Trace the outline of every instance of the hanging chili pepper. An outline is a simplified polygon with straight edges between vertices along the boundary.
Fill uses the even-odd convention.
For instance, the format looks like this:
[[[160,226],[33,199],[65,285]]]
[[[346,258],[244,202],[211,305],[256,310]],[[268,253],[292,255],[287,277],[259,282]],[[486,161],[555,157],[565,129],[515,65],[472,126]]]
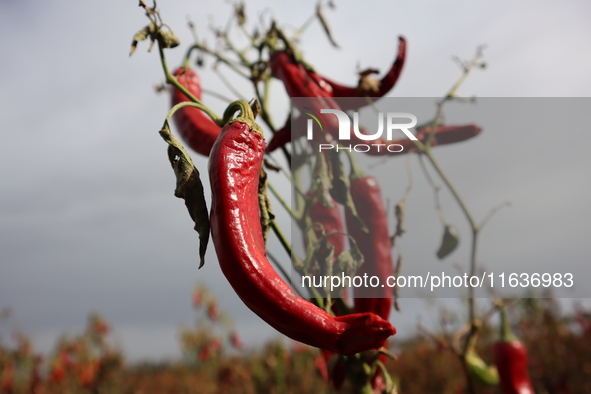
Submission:
[[[311,97],[310,104],[312,110],[320,114],[320,109],[333,109],[344,110],[334,100],[329,92],[325,89],[321,88],[309,74],[302,64],[296,62],[292,54],[287,51],[277,51],[271,56],[270,65],[274,76],[282,81],[289,96],[294,97]],[[431,141],[431,146],[447,144],[458,142],[474,137],[481,132],[481,128],[473,124],[468,125],[441,125],[437,127],[434,137]],[[363,153],[371,155],[394,155],[406,153],[415,150],[415,143],[408,138],[390,141],[380,137],[371,142],[369,151]],[[268,147],[269,152],[283,146],[294,138],[298,138],[305,135],[307,115],[300,115],[294,122],[296,129],[294,134],[290,118],[283,127],[275,133]],[[327,129],[337,141],[339,126],[336,116],[324,116],[327,125]],[[430,127],[426,127],[417,131],[415,136],[420,142],[425,142],[430,132]],[[361,139],[352,131],[350,143],[367,145],[367,141]],[[320,133],[316,133],[314,143],[323,143]],[[398,147],[391,152],[388,150],[388,146],[400,145],[402,149]]]
[[[494,360],[499,372],[501,388],[504,394],[535,394],[530,378],[528,370],[528,355],[527,350],[521,341],[518,340],[511,331],[505,307],[501,305],[500,309],[501,317],[501,337],[500,341],[496,342],[493,348]]]
[[[374,70],[370,70],[361,73],[360,78],[356,87],[342,85],[316,73],[311,70],[307,70],[311,78],[327,93],[334,97],[366,97],[377,98],[385,96],[395,85],[402,71],[405,62],[407,45],[404,37],[400,36],[397,56],[389,71],[380,81],[374,80],[369,80]],[[340,106],[342,110],[357,110],[361,107],[368,104],[355,100],[350,100]]]
[[[179,133],[185,142],[196,152],[207,157],[220,131],[220,127],[204,113],[199,109],[192,107],[185,107],[177,110],[173,117]],[[201,90],[199,77],[191,68],[182,67],[177,69],[174,73],[179,82],[183,86],[198,99],[201,99]],[[177,89],[172,88],[171,103],[172,106],[185,101],[190,101],[186,96]]]
[[[363,289],[363,297],[355,297],[355,312],[373,312],[385,319],[389,318],[393,294],[393,288],[386,285],[386,279],[393,274],[394,270],[387,216],[380,187],[377,179],[364,173],[359,167],[352,154],[350,154],[351,170],[350,180],[351,184],[350,191],[359,216],[367,228],[368,232],[363,231],[350,213],[346,212],[346,221],[348,233],[352,236],[364,257],[364,262],[356,272],[356,276],[377,276],[381,283],[376,287]]]
[[[356,271],[356,276],[377,276],[381,283],[376,287],[362,289],[362,297],[354,297],[354,309],[355,313],[371,312],[376,314],[384,319],[388,320],[393,303],[394,289],[386,284],[386,279],[394,274],[392,251],[386,212],[380,186],[377,179],[364,173],[359,167],[352,154],[349,154],[351,165],[350,185],[351,195],[359,216],[367,228],[368,232],[363,231],[351,214],[347,210],[346,221],[348,232],[356,242],[364,258],[364,264]],[[385,386],[385,381],[381,374],[382,372],[379,368],[370,380],[374,391],[380,392]],[[381,363],[386,363],[386,356],[382,353],[378,359]]]
[[[256,124],[250,107],[243,101],[236,101],[229,106],[224,117],[228,119],[238,109],[243,115],[226,124],[212,149],[209,165],[209,170],[212,194],[211,221],[211,232],[221,269],[236,293],[250,309],[269,324],[292,339],[341,354],[348,355],[381,347],[386,339],[395,333],[394,327],[387,321],[372,313],[357,314],[335,317],[304,299],[298,297],[293,290],[274,270],[267,259],[260,221],[258,198],[259,175],[262,167],[265,145],[262,130]]]

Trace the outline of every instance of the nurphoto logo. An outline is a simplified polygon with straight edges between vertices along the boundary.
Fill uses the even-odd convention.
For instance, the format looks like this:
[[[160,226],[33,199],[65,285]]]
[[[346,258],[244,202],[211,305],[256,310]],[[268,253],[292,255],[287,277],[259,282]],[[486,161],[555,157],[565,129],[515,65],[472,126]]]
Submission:
[[[378,130],[374,133],[369,133],[364,129],[360,130],[359,121],[359,112],[353,112],[353,121],[351,126],[351,120],[348,114],[341,110],[333,109],[320,109],[320,114],[313,114],[310,108],[304,107],[302,108],[309,111],[302,112],[311,117],[307,121],[307,140],[314,140],[314,136],[313,127],[315,122],[322,132],[326,131],[335,130],[336,122],[338,122],[338,142],[351,141],[352,137],[356,141],[369,141],[382,142],[379,144],[354,144],[345,147],[331,144],[319,144],[319,151],[326,149],[346,149],[350,151],[352,149],[357,152],[366,152],[371,149],[369,145],[376,146],[385,146],[390,152],[399,152],[403,149],[402,145],[396,144],[388,144],[385,142],[393,140],[393,130],[401,130],[410,140],[418,140],[409,130],[417,125],[417,118],[414,114],[402,112],[389,112],[385,114],[381,112],[378,113]],[[321,114],[331,114],[336,117],[326,117],[329,121]],[[386,129],[386,139],[381,137]],[[407,122],[400,122],[400,118],[408,120]],[[350,131],[353,130],[353,137]]]

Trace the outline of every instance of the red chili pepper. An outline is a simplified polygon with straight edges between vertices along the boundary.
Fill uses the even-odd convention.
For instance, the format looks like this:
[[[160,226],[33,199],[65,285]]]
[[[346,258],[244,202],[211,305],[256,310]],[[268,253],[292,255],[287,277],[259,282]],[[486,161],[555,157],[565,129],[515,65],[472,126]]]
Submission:
[[[313,110],[320,114],[320,109],[338,109],[343,110],[334,100],[329,92],[321,87],[309,74],[302,64],[296,62],[292,55],[285,51],[277,51],[271,57],[270,64],[274,76],[283,82],[289,97],[309,97],[315,99],[310,101]],[[431,144],[433,146],[459,142],[473,137],[481,133],[481,128],[475,124],[457,126],[453,125],[438,126]],[[366,154],[373,155],[394,155],[407,153],[415,149],[414,142],[407,138],[391,141],[381,138],[371,141],[370,148]],[[295,120],[296,132],[292,133],[290,118],[283,127],[275,133],[267,149],[270,152],[286,144],[294,138],[298,138],[305,135],[307,116],[300,116]],[[338,139],[339,126],[335,115],[325,116],[328,131],[332,134],[333,138]],[[425,127],[417,132],[416,136],[419,141],[424,142],[430,131],[430,127]],[[362,144],[367,145],[368,141],[361,140],[355,133],[351,133],[351,144]],[[402,145],[402,152],[398,147],[392,152],[388,151],[387,147],[393,145]],[[315,144],[323,142],[317,132]]]
[[[481,128],[478,125],[472,124],[466,125],[441,125],[437,126],[434,136],[431,142],[431,146],[435,146],[449,144],[463,141],[476,136],[481,132]],[[394,144],[398,144],[403,146],[403,151],[400,153],[408,153],[415,150],[415,144],[409,139],[405,138],[405,139],[394,140],[389,143]],[[415,136],[421,142],[425,142],[430,133],[431,127],[426,127],[418,130]]]
[[[397,56],[389,71],[379,82],[376,90],[369,90],[363,87],[362,81],[363,75],[359,81],[358,86],[355,87],[342,85],[331,80],[312,71],[308,70],[310,76],[322,89],[333,97],[370,97],[375,98],[382,97],[388,93],[395,85],[402,71],[405,62],[407,45],[404,37],[400,36]],[[347,110],[357,110],[362,106],[368,104],[358,105],[359,101],[351,101],[351,104],[347,103],[342,105],[340,109]]]
[[[360,169],[351,155],[351,163],[350,192],[359,216],[367,228],[368,232],[364,232],[350,213],[346,211],[346,220],[348,232],[355,240],[364,258],[364,262],[356,272],[356,276],[377,276],[380,281],[379,287],[363,289],[363,297],[354,297],[354,309],[356,313],[371,312],[376,314],[384,319],[388,320],[392,306],[394,291],[393,287],[388,286],[386,280],[394,274],[394,270],[392,254],[392,246],[390,238],[386,211],[379,183],[374,177],[366,175]],[[385,387],[385,380],[378,369],[372,378],[372,386],[375,392],[381,392]],[[382,353],[379,358],[382,363],[386,363],[386,356]]]
[[[291,338],[316,347],[347,355],[381,347],[386,339],[395,333],[394,327],[387,321],[372,313],[357,314],[335,317],[296,295],[292,289],[274,270],[267,259],[260,222],[258,197],[259,177],[263,162],[265,146],[262,130],[254,123],[252,113],[247,103],[241,101],[229,106],[228,112],[240,106],[243,116],[225,125],[211,152],[209,170],[212,194],[211,223],[211,233],[222,271],[238,295],[249,308],[274,328]]]
[[[188,146],[196,152],[207,157],[220,131],[220,127],[198,108],[190,107],[184,107],[177,111],[173,117],[179,133]],[[182,67],[173,72],[182,86],[183,86],[198,99],[201,99],[201,90],[199,77],[192,69]],[[186,96],[177,89],[173,87],[171,99],[171,105],[173,106],[181,102],[190,101]]]
[[[364,262],[356,272],[356,276],[378,276],[381,285],[364,289],[363,297],[355,297],[355,312],[372,312],[387,320],[392,306],[393,287],[387,286],[386,281],[388,277],[393,275],[394,271],[390,237],[387,219],[387,215],[379,183],[374,177],[364,174],[359,168],[351,156],[351,163],[350,192],[359,216],[369,231],[365,233],[351,214],[347,210],[346,219],[348,233],[352,236],[364,257]]]
[[[499,374],[501,387],[504,394],[534,394],[535,392],[531,383],[528,370],[528,355],[527,350],[521,341],[516,338],[511,331],[508,320],[505,308],[501,306],[501,340],[495,343],[493,350],[494,358]]]

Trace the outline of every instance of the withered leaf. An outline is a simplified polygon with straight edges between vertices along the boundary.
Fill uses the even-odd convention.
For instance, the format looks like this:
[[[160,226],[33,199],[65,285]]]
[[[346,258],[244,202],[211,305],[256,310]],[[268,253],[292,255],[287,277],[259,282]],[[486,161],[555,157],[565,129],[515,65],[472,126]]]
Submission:
[[[368,229],[359,216],[350,192],[350,180],[347,174],[346,174],[338,152],[332,150],[327,152],[327,157],[329,161],[332,174],[332,189],[329,191],[333,199],[345,207],[346,210],[349,211],[354,218],[356,223],[359,225],[364,232],[368,232]]]
[[[321,3],[318,3],[316,10],[316,14],[329,40],[332,45],[336,48],[341,48],[338,44],[334,39],[327,21],[323,14],[322,7]]]
[[[457,230],[450,224],[445,225],[444,233],[441,245],[437,252],[437,256],[439,259],[443,259],[454,251],[457,247],[459,243],[459,238]]]
[[[200,241],[199,252],[200,261],[199,268],[204,265],[204,259],[209,240],[210,230],[210,225],[208,211],[204,193],[203,185],[201,181],[199,172],[193,163],[191,158],[186,151],[180,142],[171,134],[169,130],[164,129],[159,131],[161,136],[169,145],[167,152],[169,160],[175,173],[176,181],[176,186],[174,195],[185,200],[185,204],[192,220],[195,224],[194,229],[198,232]]]

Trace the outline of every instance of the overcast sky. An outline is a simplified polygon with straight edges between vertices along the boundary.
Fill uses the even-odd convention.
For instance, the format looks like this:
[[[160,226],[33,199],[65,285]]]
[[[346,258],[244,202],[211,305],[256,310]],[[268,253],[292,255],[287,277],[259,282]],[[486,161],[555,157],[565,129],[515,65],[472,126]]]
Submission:
[[[158,132],[168,108],[168,95],[155,93],[154,86],[164,81],[156,51],[147,54],[144,42],[131,59],[127,56],[132,35],[148,22],[135,0],[103,2],[0,0],[0,25],[2,60],[0,64],[0,121],[2,137],[0,152],[0,306],[14,310],[10,324],[0,321],[3,340],[13,326],[23,329],[43,352],[49,350],[60,333],[79,333],[89,312],[96,309],[114,326],[114,336],[131,360],[179,356],[177,335],[179,326],[192,324],[191,291],[195,284],[204,283],[218,296],[220,307],[231,315],[248,343],[260,343],[279,335],[245,308],[221,275],[211,246],[205,268],[198,271],[198,241],[182,201],[173,197],[174,179]],[[354,84],[356,66],[387,69],[395,55],[398,34],[408,39],[408,59],[401,78],[391,95],[399,97],[436,97],[445,93],[460,73],[451,56],[470,58],[479,44],[486,44],[487,70],[475,72],[461,88],[460,95],[485,97],[589,97],[591,93],[591,26],[588,22],[591,6],[587,1],[562,2],[533,0],[484,2],[431,0],[407,2],[369,1],[360,9],[358,2],[337,2],[337,10],[325,10],[341,50],[332,48],[316,22],[302,36],[301,47],[308,61],[333,79]],[[484,264],[537,264],[556,272],[556,266],[589,264],[590,209],[588,204],[591,137],[583,121],[539,132],[540,128],[525,122],[524,126],[487,129],[470,143],[438,149],[439,158],[478,219],[484,217],[490,208],[507,199],[514,205],[496,216],[483,233],[480,258]],[[189,16],[195,23],[200,35],[213,44],[209,24],[222,25],[231,11],[230,3],[170,0],[158,2],[164,19],[181,39],[182,49],[168,51],[170,65],[178,65],[192,37],[185,23]],[[401,247],[407,261],[432,257],[441,236],[430,193],[417,169],[414,205],[409,206],[409,230]],[[302,24],[314,10],[315,1],[275,2],[258,0],[247,2],[248,17],[253,21],[264,8],[271,8],[278,21],[289,30]],[[402,312],[391,317],[400,334],[413,332],[418,313],[428,322],[436,317],[423,301],[405,300]],[[233,96],[208,67],[199,71],[205,88]],[[286,113],[288,100],[279,83],[274,84],[273,108],[279,120]],[[443,196],[449,215],[467,240],[469,233],[452,200]],[[445,264],[466,263],[468,242]],[[226,69],[222,71],[250,98],[253,93]],[[221,114],[225,103],[205,95],[212,108]],[[590,100],[572,100],[583,116]],[[196,166],[206,174],[206,159],[196,157]],[[537,122],[557,114],[540,113]],[[406,177],[401,159],[396,167]]]

